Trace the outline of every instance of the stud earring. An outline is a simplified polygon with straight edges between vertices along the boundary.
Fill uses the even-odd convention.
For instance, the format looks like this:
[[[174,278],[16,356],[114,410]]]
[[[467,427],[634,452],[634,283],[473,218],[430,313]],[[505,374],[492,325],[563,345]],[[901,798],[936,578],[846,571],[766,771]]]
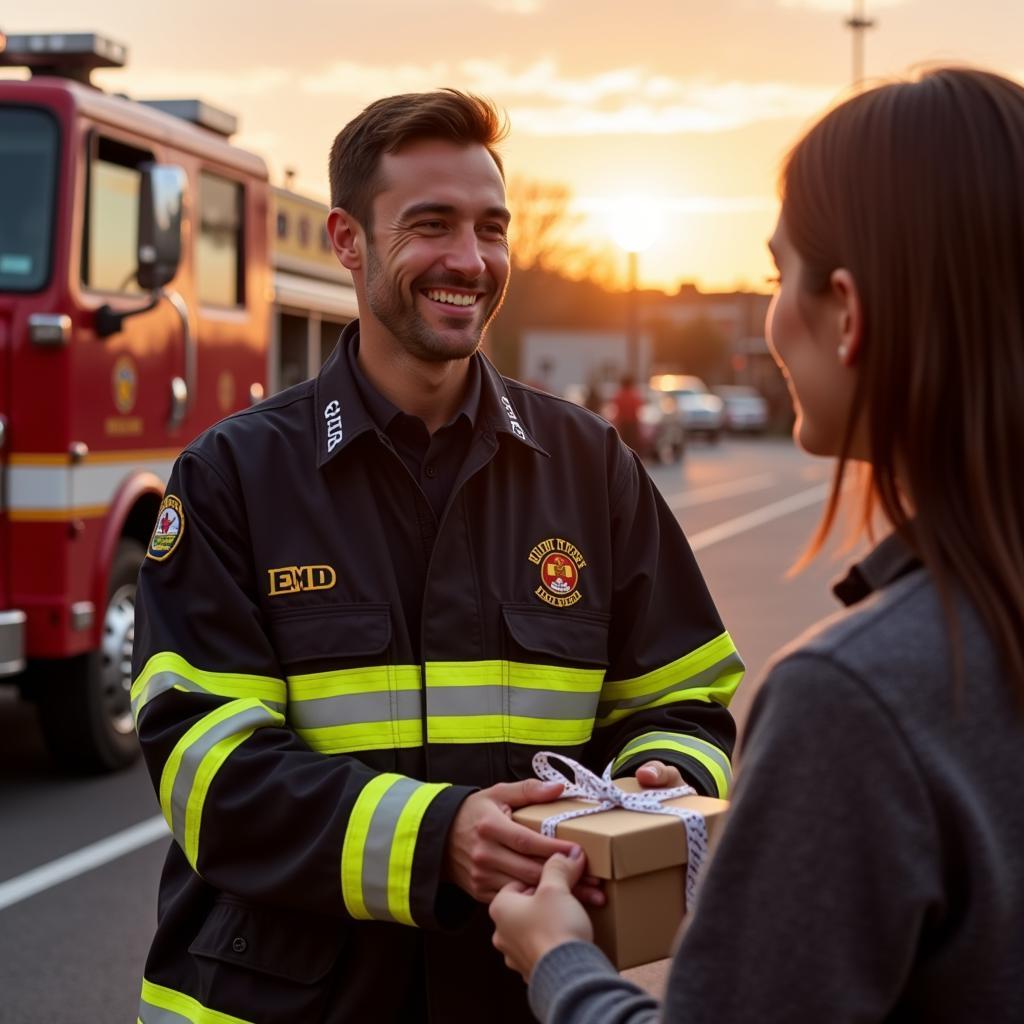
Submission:
[[[838,347],[837,352],[838,356],[841,361],[845,361],[848,353],[848,348],[846,344],[842,344]]]

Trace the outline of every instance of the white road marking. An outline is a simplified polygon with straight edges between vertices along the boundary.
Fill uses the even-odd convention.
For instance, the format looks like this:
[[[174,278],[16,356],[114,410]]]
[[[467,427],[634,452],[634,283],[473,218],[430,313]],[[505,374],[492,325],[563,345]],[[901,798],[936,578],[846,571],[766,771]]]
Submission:
[[[170,835],[165,820],[157,815],[106,838],[0,884],[0,911],[12,905]],[[689,538],[691,548],[695,552],[824,500],[831,485],[823,484],[790,496],[695,534]],[[742,487],[730,493],[742,493],[770,486],[774,479],[770,474],[734,482],[734,487]],[[706,496],[714,489],[723,497],[727,483],[714,488],[710,487],[676,498],[693,498],[692,504],[716,499]],[[676,499],[672,499],[675,508],[682,507]]]
[[[67,855],[56,859],[0,884],[0,911],[32,896],[161,839],[171,837],[164,817],[158,815]]]
[[[665,499],[670,508],[674,511],[714,501],[771,487],[778,480],[774,474],[761,474],[747,478],[728,481],[669,496]]]
[[[829,492],[830,484],[823,484],[795,494],[690,536],[689,543],[694,552],[702,550],[715,544],[804,508],[824,501]]]

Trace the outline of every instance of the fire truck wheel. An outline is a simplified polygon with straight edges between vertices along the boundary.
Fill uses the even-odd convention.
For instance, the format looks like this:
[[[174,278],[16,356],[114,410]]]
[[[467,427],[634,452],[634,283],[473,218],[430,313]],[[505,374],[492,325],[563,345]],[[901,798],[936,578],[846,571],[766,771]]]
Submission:
[[[136,580],[145,552],[144,546],[132,539],[121,539],[111,567],[100,647],[96,650],[59,664],[54,675],[39,694],[40,720],[50,753],[63,768],[82,773],[109,772],[125,766],[136,760],[140,753],[130,710],[131,665],[133,641]]]

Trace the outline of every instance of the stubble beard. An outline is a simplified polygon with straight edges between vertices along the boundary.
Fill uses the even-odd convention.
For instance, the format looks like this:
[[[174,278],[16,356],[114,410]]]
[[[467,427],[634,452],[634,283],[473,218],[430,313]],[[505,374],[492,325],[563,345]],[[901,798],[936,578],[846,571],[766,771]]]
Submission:
[[[475,353],[484,338],[487,329],[501,307],[505,291],[490,298],[492,305],[481,318],[477,327],[467,325],[463,318],[450,317],[451,334],[442,334],[430,327],[412,303],[406,301],[398,284],[388,279],[372,245],[367,250],[367,302],[371,313],[413,357],[428,362],[444,362],[467,358]],[[466,286],[453,280],[440,283],[456,287]],[[489,296],[482,296],[478,301],[485,301]]]

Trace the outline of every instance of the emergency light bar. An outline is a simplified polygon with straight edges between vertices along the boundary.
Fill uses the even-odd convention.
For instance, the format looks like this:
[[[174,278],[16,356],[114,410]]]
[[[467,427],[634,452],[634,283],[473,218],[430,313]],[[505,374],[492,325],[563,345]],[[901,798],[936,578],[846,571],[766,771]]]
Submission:
[[[33,75],[48,75],[69,78],[88,84],[91,70],[102,67],[123,67],[127,60],[127,47],[95,33],[35,33],[4,35],[0,32],[0,66],[28,67]]]

